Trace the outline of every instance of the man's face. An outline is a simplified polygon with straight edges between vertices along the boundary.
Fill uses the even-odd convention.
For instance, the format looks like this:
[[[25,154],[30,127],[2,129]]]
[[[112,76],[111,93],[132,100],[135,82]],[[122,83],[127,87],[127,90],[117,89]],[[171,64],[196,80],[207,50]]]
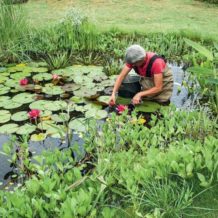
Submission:
[[[135,67],[140,67],[144,65],[145,61],[144,58],[143,60],[138,61],[132,64],[134,68]]]

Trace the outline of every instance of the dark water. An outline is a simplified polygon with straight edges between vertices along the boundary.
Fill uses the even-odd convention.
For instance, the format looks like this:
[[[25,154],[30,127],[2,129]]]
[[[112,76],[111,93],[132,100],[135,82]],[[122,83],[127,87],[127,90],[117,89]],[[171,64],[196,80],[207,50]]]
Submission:
[[[188,98],[188,90],[183,86],[182,85],[182,81],[188,81],[188,75],[182,69],[182,67],[177,67],[179,66],[172,65],[173,74],[174,80],[174,86],[173,93],[171,98],[171,102],[178,108],[182,108],[185,106],[190,106],[190,101]],[[60,141],[62,140],[48,137],[42,142],[31,142],[30,140],[29,146],[30,152],[34,154],[39,154],[44,150],[52,150],[56,148],[62,149],[68,146],[66,145],[67,144]],[[6,174],[7,173],[11,171],[10,164],[8,160],[9,157],[5,156],[2,154],[0,154],[0,185],[1,183],[5,184],[7,181],[3,179]],[[71,144],[73,144],[77,142],[81,149],[81,151],[83,150],[82,145],[83,145],[83,141],[78,135],[74,134],[73,137]],[[2,151],[2,145],[6,142],[10,140],[10,136],[0,135],[0,151]],[[1,189],[1,184],[0,187]]]

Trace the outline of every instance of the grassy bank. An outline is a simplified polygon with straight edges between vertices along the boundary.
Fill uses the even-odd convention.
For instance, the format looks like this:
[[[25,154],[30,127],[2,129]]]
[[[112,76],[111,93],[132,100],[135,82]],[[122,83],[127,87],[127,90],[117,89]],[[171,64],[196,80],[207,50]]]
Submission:
[[[204,36],[208,36],[218,39],[218,29],[216,28],[218,24],[218,7],[211,6],[206,3],[190,0],[171,0],[157,1],[149,0],[123,1],[101,1],[91,0],[93,1],[65,0],[60,1],[54,0],[40,0],[36,1],[32,0],[24,6],[28,13],[31,22],[36,26],[43,25],[47,25],[48,22],[54,22],[62,18],[71,7],[75,7],[80,10],[89,17],[89,19],[97,25],[103,31],[108,30],[113,27],[116,27],[125,32],[129,32],[136,31],[144,33],[151,32],[161,32],[165,33],[185,31]]]

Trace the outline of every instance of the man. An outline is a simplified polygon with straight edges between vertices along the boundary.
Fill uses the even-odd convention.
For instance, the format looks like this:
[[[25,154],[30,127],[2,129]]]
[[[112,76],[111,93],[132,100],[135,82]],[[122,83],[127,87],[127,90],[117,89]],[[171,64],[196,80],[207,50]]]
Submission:
[[[168,66],[166,62],[163,57],[159,56],[152,52],[145,52],[144,48],[139,45],[133,45],[126,49],[125,60],[126,63],[118,77],[115,83],[112,94],[109,101],[110,106],[116,104],[116,92],[118,91],[121,84],[124,79],[133,68],[136,73],[141,76],[140,83],[143,89],[135,95],[132,100],[132,104],[139,104],[143,98],[160,102],[165,102],[169,101],[172,93],[173,87],[173,78],[171,69]]]

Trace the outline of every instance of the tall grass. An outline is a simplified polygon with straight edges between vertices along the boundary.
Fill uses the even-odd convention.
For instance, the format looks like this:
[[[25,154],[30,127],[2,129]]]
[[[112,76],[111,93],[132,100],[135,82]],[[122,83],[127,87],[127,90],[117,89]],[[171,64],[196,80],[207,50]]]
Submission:
[[[0,59],[2,59],[2,57],[7,61],[13,61],[13,59],[15,59],[19,57],[18,53],[22,53],[22,48],[25,41],[25,39],[28,33],[29,27],[23,11],[21,7],[19,6],[15,6],[11,4],[7,4],[4,0],[0,0]]]

